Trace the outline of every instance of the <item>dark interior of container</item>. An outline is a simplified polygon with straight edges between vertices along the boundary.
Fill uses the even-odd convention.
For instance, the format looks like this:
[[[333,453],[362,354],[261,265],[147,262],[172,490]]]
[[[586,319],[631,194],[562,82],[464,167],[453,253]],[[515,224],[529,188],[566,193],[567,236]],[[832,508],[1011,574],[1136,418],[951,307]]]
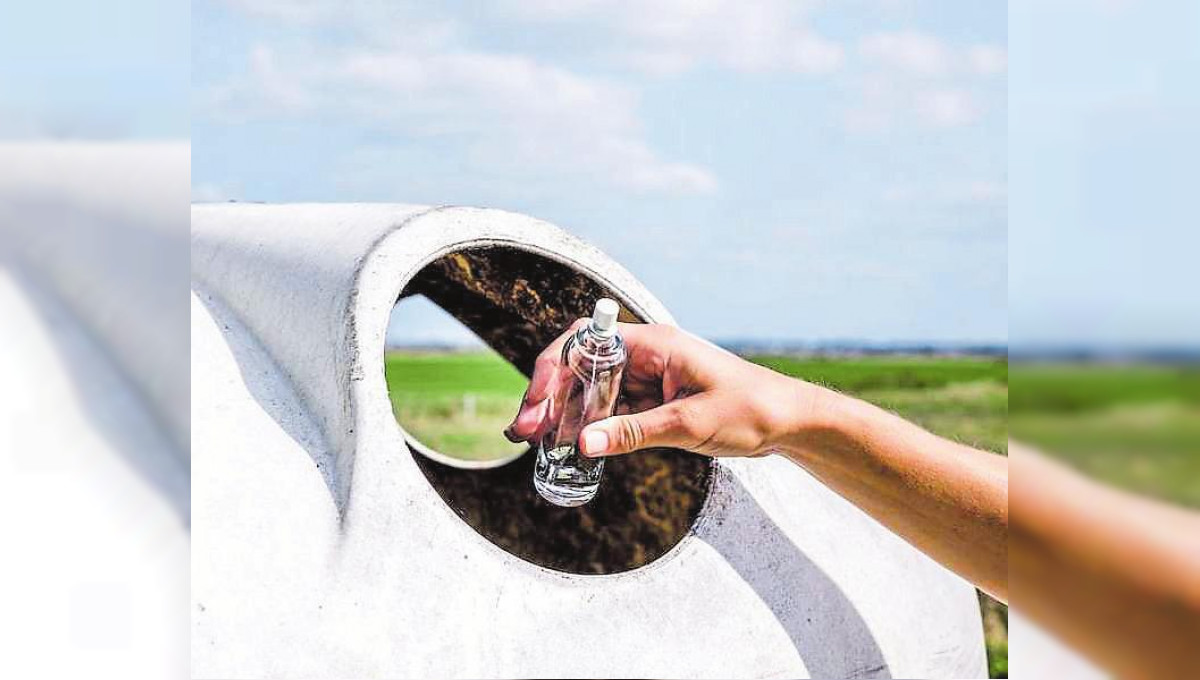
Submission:
[[[468,524],[498,546],[530,562],[561,571],[588,574],[616,573],[648,564],[675,546],[689,531],[706,497],[710,480],[711,460],[673,449],[656,449],[608,459],[600,491],[594,500],[579,508],[559,508],[543,500],[532,487],[533,451],[495,470],[470,470],[447,466],[413,452],[421,469],[449,506]],[[541,255],[509,247],[486,247],[454,251],[426,265],[408,284],[401,296],[424,295],[466,326],[528,377],[538,353],[577,318],[588,315],[597,297],[621,298],[589,277]],[[620,321],[641,321],[623,306]]]

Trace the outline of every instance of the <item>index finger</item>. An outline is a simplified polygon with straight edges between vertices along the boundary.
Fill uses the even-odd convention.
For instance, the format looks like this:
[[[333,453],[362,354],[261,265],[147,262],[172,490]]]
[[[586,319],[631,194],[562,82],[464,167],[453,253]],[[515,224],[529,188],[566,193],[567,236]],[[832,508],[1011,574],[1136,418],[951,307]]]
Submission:
[[[554,388],[562,353],[563,347],[572,334],[587,320],[579,319],[545,348],[535,360],[533,373],[516,415],[505,431],[505,436],[512,442],[527,440],[537,432],[547,414],[546,402]]]
[[[534,363],[534,370],[532,375],[522,403],[522,409],[537,404],[549,397],[557,371],[562,359],[562,350],[567,341],[587,321],[584,317],[574,322],[539,354]]]

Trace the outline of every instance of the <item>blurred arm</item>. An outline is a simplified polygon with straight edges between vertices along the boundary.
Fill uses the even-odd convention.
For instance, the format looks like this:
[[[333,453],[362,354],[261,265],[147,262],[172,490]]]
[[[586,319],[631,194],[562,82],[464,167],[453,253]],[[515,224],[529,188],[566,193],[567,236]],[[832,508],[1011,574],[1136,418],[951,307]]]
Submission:
[[[1017,479],[1012,498],[1013,529],[1010,546],[1011,574],[1017,607],[1096,663],[1121,677],[1140,678],[1183,677],[1193,665],[1200,640],[1200,516],[1110,489],[1013,443],[1009,450]]]

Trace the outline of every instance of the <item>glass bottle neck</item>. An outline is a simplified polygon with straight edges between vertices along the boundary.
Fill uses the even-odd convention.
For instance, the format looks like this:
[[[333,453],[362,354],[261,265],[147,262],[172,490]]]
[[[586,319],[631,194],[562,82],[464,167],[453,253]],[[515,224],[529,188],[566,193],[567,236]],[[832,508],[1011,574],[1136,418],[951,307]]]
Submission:
[[[617,356],[622,352],[624,343],[619,334],[603,335],[597,332],[589,324],[580,328],[574,338],[575,344],[580,352],[595,360]]]

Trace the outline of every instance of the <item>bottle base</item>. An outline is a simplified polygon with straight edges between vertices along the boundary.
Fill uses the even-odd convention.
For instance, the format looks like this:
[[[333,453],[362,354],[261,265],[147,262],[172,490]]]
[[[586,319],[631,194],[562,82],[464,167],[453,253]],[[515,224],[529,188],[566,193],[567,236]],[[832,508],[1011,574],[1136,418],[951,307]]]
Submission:
[[[562,507],[577,507],[585,504],[594,498],[598,490],[599,484],[581,487],[577,486],[567,487],[550,484],[535,476],[534,481],[535,488],[544,499],[553,504]]]

